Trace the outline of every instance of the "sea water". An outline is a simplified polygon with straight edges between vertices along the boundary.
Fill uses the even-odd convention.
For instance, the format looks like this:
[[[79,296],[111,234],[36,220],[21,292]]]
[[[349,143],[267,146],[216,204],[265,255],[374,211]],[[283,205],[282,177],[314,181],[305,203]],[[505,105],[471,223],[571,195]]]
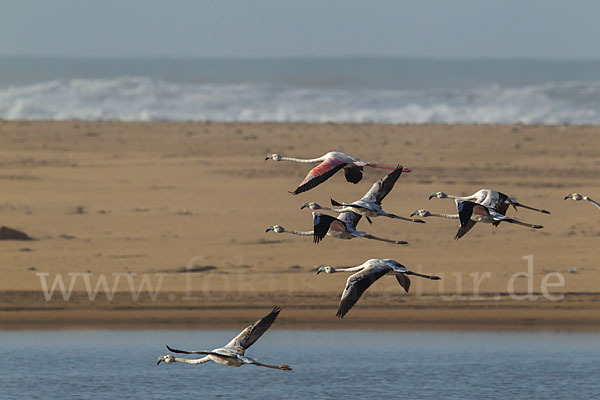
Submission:
[[[326,122],[447,123],[600,124],[600,61],[453,60],[370,58],[229,59],[97,59],[18,58],[0,57],[0,119],[59,120],[73,119],[94,120],[142,120]]]
[[[271,329],[247,351],[247,355],[269,364],[289,364],[294,371],[283,371],[247,365],[237,368],[222,366],[212,362],[199,365],[157,363],[158,356],[168,354],[165,344],[184,349],[210,349],[221,346],[237,334],[238,330],[70,330],[0,331],[0,399],[166,399],[170,398],[311,399],[397,398],[414,399],[600,399],[600,333],[463,331]]]

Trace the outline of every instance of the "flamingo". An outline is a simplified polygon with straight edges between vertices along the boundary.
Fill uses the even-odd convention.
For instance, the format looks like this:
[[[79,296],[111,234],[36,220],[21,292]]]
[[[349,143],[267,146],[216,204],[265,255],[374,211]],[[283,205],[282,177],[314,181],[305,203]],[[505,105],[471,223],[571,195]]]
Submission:
[[[359,237],[381,241],[396,244],[409,244],[405,241],[399,241],[381,238],[368,234],[362,231],[357,231],[355,227],[361,216],[352,212],[349,212],[340,214],[341,218],[336,218],[329,215],[316,212],[312,212],[313,218],[313,241],[318,244],[331,230],[341,238],[346,239],[351,239],[355,237]],[[344,214],[353,214],[357,217],[348,217]]]
[[[395,168],[364,161],[344,153],[334,151],[317,158],[311,159],[301,159],[289,157],[284,157],[278,154],[271,154],[265,157],[265,161],[272,159],[276,161],[289,161],[303,163],[321,163],[312,169],[296,189],[291,193],[295,195],[310,190],[328,179],[338,171],[344,169],[345,176],[347,181],[356,184],[362,179],[362,172],[364,166],[383,169],[394,170]],[[404,168],[403,172],[410,172],[410,168]]]
[[[597,207],[600,208],[600,203],[597,202],[593,200],[587,196],[582,195],[578,193],[574,193],[570,194],[567,194],[564,198],[564,200],[566,200],[570,198],[576,201],[582,200],[586,200],[593,204]]]
[[[269,314],[247,327],[222,348],[217,348],[210,351],[187,351],[174,349],[168,346],[167,349],[173,353],[188,354],[201,354],[206,356],[198,359],[190,359],[175,357],[171,355],[159,356],[157,365],[163,362],[170,363],[179,362],[191,364],[200,364],[211,361],[215,362],[222,365],[234,367],[239,367],[245,364],[249,364],[264,367],[283,370],[291,370],[290,366],[283,364],[278,366],[261,363],[254,359],[244,356],[245,350],[253,344],[266,332],[276,319],[280,311],[280,307],[275,307]]]
[[[463,236],[478,222],[497,224],[501,222],[506,222],[524,226],[534,229],[540,229],[544,226],[526,223],[508,217],[495,211],[493,208],[470,201],[465,201],[456,199],[455,201],[458,210],[458,214],[452,214],[436,213],[425,210],[416,210],[410,216],[417,215],[424,217],[434,216],[460,220],[460,227],[455,236],[455,240],[459,239]]]
[[[521,203],[517,202],[515,198],[510,197],[503,193],[489,189],[482,189],[469,196],[462,197],[458,196],[449,195],[443,192],[438,192],[432,193],[429,197],[429,199],[436,198],[449,198],[467,201],[471,201],[491,208],[500,214],[505,215],[511,205],[516,211],[518,206],[520,207],[546,214],[551,214],[549,211],[528,206]],[[496,227],[499,223],[499,221],[493,223]]]
[[[358,231],[355,229],[362,216],[352,212],[346,212],[339,214],[337,218],[329,216],[324,216],[331,218],[328,229],[323,232],[325,225],[319,227],[320,239],[316,240],[316,227],[311,231],[303,231],[289,230],[280,225],[272,225],[266,228],[266,232],[272,231],[276,233],[287,233],[302,236],[313,236],[313,240],[316,242],[320,241],[326,235],[330,236],[337,239],[343,239],[348,240],[360,237],[397,244],[407,244],[407,242],[390,240],[381,238]],[[314,212],[313,214],[313,225],[315,219]]]
[[[371,259],[358,266],[349,268],[336,268],[329,266],[323,267],[319,267],[316,273],[325,272],[329,274],[340,272],[357,272],[348,277],[345,288],[342,294],[336,317],[343,318],[350,309],[354,306],[361,296],[370,286],[373,283],[381,277],[388,274],[395,276],[398,282],[405,291],[408,292],[411,282],[408,276],[412,275],[438,281],[441,277],[422,274],[411,271],[396,261],[391,259]]]
[[[353,212],[365,217],[369,223],[373,223],[370,218],[380,216],[421,223],[425,223],[425,221],[419,219],[407,218],[385,212],[381,206],[381,202],[392,189],[403,171],[403,167],[399,165],[396,169],[376,182],[362,198],[352,203],[339,203],[331,198],[331,204],[342,208],[337,209],[326,207],[314,202],[305,203],[301,206],[301,210],[307,207],[313,210],[320,210],[318,209],[333,211],[338,213]]]

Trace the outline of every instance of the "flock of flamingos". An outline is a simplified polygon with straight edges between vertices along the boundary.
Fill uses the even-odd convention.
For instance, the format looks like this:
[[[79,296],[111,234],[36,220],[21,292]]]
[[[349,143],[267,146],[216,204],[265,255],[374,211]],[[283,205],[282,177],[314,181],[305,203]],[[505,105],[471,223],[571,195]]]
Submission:
[[[371,224],[374,217],[384,217],[419,223],[426,222],[412,216],[428,217],[433,216],[459,220],[460,225],[455,237],[456,241],[461,238],[478,222],[491,224],[497,226],[502,222],[519,225],[534,229],[540,229],[544,226],[524,222],[505,216],[511,206],[515,210],[519,207],[546,214],[551,212],[522,204],[515,199],[495,190],[482,189],[471,195],[465,197],[449,195],[443,192],[432,193],[429,198],[454,198],[458,214],[448,214],[432,212],[423,209],[414,211],[408,218],[384,211],[381,204],[403,172],[412,171],[402,166],[390,167],[364,161],[340,152],[329,152],[321,157],[313,159],[303,159],[284,157],[278,154],[271,154],[264,160],[287,161],[302,163],[318,163],[292,193],[296,195],[307,191],[324,182],[340,170],[344,171],[347,182],[358,183],[362,178],[364,166],[392,171],[373,184],[369,191],[358,200],[349,203],[331,200],[331,208],[314,202],[304,203],[300,209],[323,210],[338,213],[337,217],[313,211],[313,231],[289,230],[280,225],[269,226],[265,232],[286,233],[303,236],[311,236],[316,244],[328,236],[338,239],[364,238],[396,244],[407,244],[407,242],[382,238],[355,229],[362,216]],[[212,361],[222,365],[237,367],[247,364],[283,370],[292,370],[288,365],[269,365],[245,356],[245,350],[258,340],[271,326],[281,310],[276,306],[269,314],[246,328],[223,347],[207,351],[183,351],[166,346],[171,353],[188,354],[199,354],[205,356],[197,359],[178,358],[169,354],[159,357],[157,362],[199,364]],[[371,259],[358,266],[349,268],[319,267],[316,273],[354,272],[347,280],[336,315],[340,319],[354,306],[364,292],[377,280],[385,275],[394,275],[402,288],[408,292],[410,285],[410,275],[435,280],[441,278],[411,271],[397,261],[389,259]],[[565,195],[564,199],[587,200],[600,209],[600,204],[588,197],[577,193]]]

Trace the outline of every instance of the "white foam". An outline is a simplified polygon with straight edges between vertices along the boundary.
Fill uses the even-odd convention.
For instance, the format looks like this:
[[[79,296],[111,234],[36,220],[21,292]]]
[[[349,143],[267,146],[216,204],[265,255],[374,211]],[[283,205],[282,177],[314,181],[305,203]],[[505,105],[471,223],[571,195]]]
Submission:
[[[141,77],[125,77],[115,79],[73,80],[55,80],[30,85],[0,89],[0,118],[8,119],[55,120],[79,119],[88,120],[177,120],[319,122],[454,123],[496,123],[557,124],[561,123],[600,124],[600,82],[581,82],[551,83],[510,88],[493,85],[472,89],[398,90],[360,90],[301,88],[271,85],[243,84],[179,84]]]

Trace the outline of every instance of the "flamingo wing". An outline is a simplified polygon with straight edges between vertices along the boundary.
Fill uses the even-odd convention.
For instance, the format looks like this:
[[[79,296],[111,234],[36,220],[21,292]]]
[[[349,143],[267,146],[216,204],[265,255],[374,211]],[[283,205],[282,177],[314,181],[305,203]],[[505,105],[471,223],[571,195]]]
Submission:
[[[337,222],[344,225],[345,228],[345,223],[329,215],[313,212],[313,223],[314,227],[313,232],[313,239],[314,243],[319,243],[327,234],[329,230],[332,223]]]
[[[408,276],[404,274],[395,274],[395,276],[398,282],[403,289],[407,292],[409,291],[410,286],[411,282]]]
[[[270,327],[276,319],[281,309],[278,307],[274,307],[270,313],[253,324],[247,327],[229,342],[225,347],[233,348],[238,352],[242,353],[259,339]]]
[[[457,201],[457,207],[459,215],[460,223],[460,227],[455,236],[455,240],[457,240],[464,236],[475,224],[477,222],[470,219],[473,213],[475,207],[482,207],[482,206],[470,201]]]
[[[356,184],[362,180],[363,175],[362,170],[363,172],[363,167],[352,164],[347,164],[344,168],[345,177],[347,181]]]
[[[456,234],[454,239],[457,240],[461,238],[469,231],[475,226],[476,222],[477,221],[469,220],[465,225],[460,227]]]
[[[388,266],[384,265],[374,265],[366,268],[350,276],[347,280],[346,286],[342,294],[336,317],[343,318],[347,313],[356,303],[365,291],[378,279],[388,273],[392,269]]]
[[[373,184],[372,188],[360,199],[362,200],[375,203],[379,205],[381,204],[381,202],[392,189],[403,171],[403,167],[399,165],[396,169]]]
[[[291,193],[295,195],[310,190],[328,179],[347,164],[345,161],[334,158],[328,158],[311,170],[297,188]]]
[[[516,208],[514,204],[510,198],[506,195],[502,193],[498,193],[499,195],[498,202],[493,209],[500,214],[505,215],[506,215],[507,212],[511,204],[512,206]],[[492,224],[497,227],[500,222],[501,221],[496,221]]]

